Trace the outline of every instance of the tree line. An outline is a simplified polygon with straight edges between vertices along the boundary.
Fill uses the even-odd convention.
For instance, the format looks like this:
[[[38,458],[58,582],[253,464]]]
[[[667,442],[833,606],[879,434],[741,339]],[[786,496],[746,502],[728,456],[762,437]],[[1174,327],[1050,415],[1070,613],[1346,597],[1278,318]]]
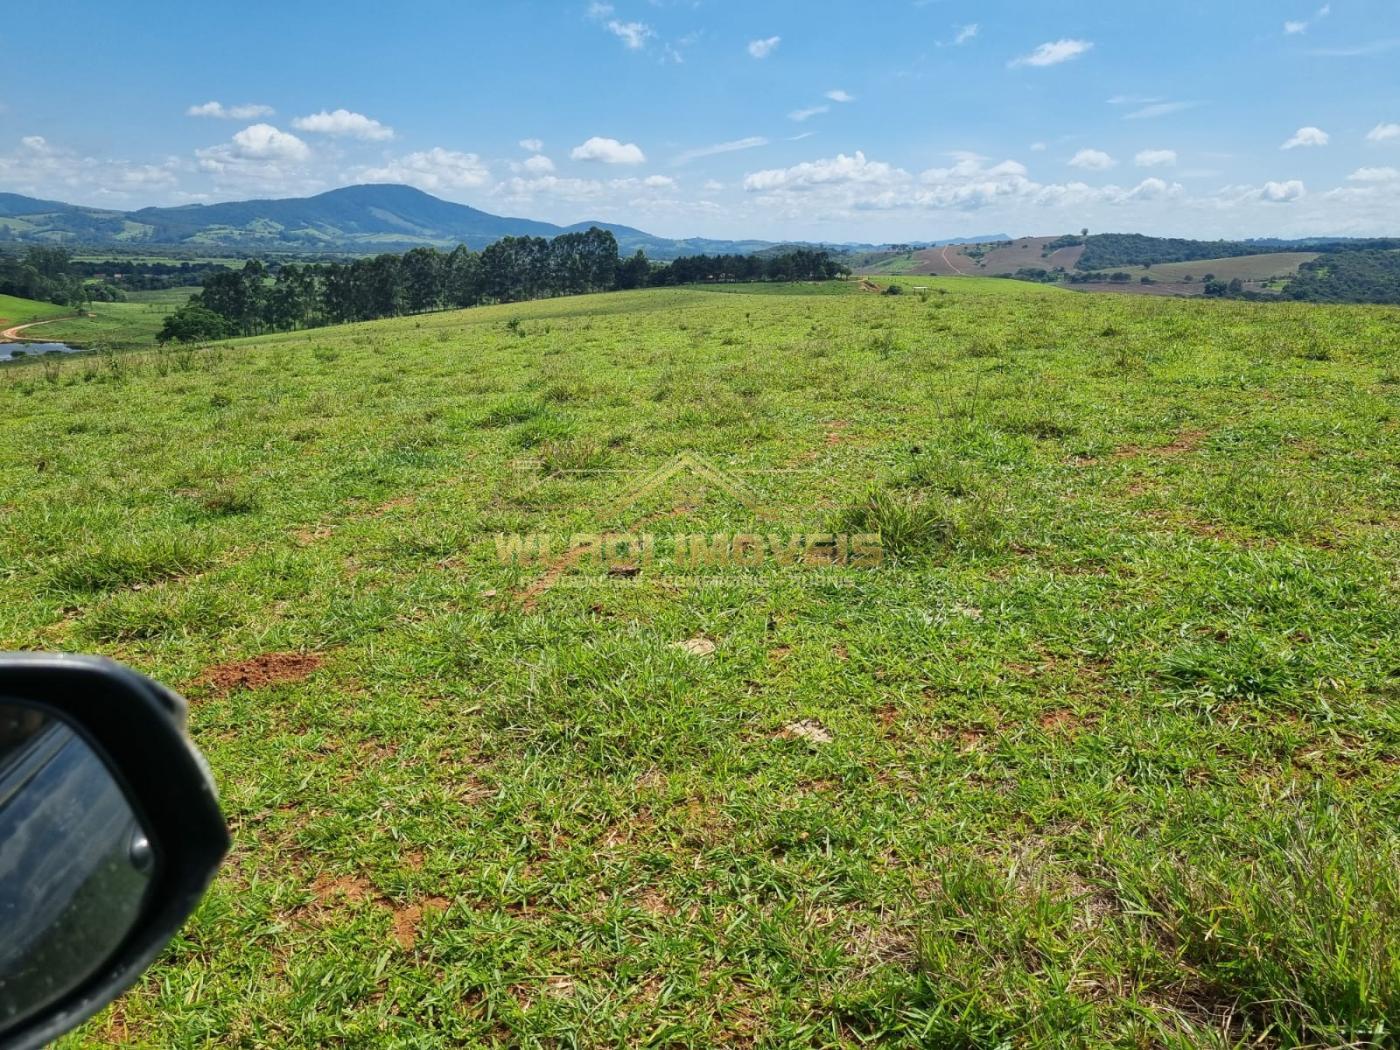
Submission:
[[[60,247],[35,245],[18,254],[0,254],[0,294],[79,308],[94,300],[110,301],[121,297],[119,292],[105,284],[90,284],[76,268],[69,251]]]
[[[201,291],[170,315],[158,337],[161,342],[206,340],[360,321],[491,303],[507,303],[574,294],[702,282],[827,280],[850,272],[823,252],[801,249],[766,259],[738,255],[682,257],[667,264],[654,264],[641,252],[622,260],[612,232],[597,227],[552,238],[507,237],[476,253],[462,245],[446,254],[430,246],[343,262],[268,265],[251,259],[241,269],[206,275]]]

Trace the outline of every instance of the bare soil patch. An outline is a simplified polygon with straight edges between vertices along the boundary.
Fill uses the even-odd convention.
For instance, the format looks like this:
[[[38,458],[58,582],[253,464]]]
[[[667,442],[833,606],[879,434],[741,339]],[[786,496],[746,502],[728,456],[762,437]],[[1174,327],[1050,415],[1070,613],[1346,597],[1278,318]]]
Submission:
[[[225,693],[241,688],[254,689],[304,680],[323,665],[324,659],[320,654],[284,652],[262,654],[248,659],[214,666],[205,670],[199,684],[208,685],[218,692]]]

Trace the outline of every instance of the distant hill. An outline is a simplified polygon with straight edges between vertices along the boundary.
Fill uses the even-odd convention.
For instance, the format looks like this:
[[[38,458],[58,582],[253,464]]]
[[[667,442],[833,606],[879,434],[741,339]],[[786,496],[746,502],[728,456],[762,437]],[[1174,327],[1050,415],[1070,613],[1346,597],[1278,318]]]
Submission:
[[[674,239],[657,236],[628,226],[596,220],[565,226],[524,218],[499,216],[465,205],[448,202],[406,185],[373,184],[343,187],[310,197],[145,208],[130,212],[110,211],[0,192],[0,242],[136,247],[161,245],[200,249],[358,253],[405,250],[423,244],[447,249],[463,243],[476,250],[509,235],[551,237],[596,226],[613,232],[624,255],[641,249],[657,260],[697,254],[748,254],[773,246],[773,242],[756,240]]]
[[[900,273],[912,276],[992,276],[1009,273],[1025,268],[1073,268],[1084,248],[1078,244],[1060,244],[1065,238],[1037,237],[993,237],[972,242],[964,241],[940,242],[933,247],[897,252],[875,253],[859,257],[855,268],[858,273]]]

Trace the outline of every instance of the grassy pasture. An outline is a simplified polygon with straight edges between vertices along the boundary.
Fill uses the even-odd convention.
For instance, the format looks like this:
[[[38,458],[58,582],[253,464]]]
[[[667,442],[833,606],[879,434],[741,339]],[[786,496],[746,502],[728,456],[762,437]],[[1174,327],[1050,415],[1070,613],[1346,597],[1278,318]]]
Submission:
[[[178,350],[21,365],[0,372],[0,646],[101,650],[166,680],[191,696],[191,730],[217,774],[237,845],[197,916],[138,987],[62,1045],[221,1046],[1255,1046],[1384,1045],[1400,1012],[1400,546],[1400,310],[1071,295],[1022,283],[927,278],[928,293],[880,297],[857,288],[653,290],[445,313]],[[760,529],[881,532],[887,563],[830,577],[787,568],[690,582],[651,566],[628,578],[500,564],[490,537],[515,531]],[[689,450],[746,479],[751,498],[692,481],[620,502],[636,477]]]
[[[45,326],[42,331],[43,337],[86,348],[121,349],[149,348],[154,345],[156,336],[168,315],[187,301],[198,288],[177,288],[143,292],[129,292],[127,302],[92,303],[81,317],[71,317]]]
[[[68,307],[6,295],[0,295],[0,328],[7,328],[26,323],[64,316],[72,312]],[[45,336],[47,339],[47,328],[53,326],[46,326]]]

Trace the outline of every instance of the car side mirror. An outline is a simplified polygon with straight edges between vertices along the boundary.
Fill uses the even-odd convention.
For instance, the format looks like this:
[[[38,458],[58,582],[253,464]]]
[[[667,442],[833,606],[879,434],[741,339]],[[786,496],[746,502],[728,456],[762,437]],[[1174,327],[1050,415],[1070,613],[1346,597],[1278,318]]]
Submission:
[[[164,687],[112,661],[77,655],[0,654],[0,1047],[38,1048],[90,1017],[128,988],[169,942],[199,903],[230,843],[207,765],[185,735],[186,701]]]

